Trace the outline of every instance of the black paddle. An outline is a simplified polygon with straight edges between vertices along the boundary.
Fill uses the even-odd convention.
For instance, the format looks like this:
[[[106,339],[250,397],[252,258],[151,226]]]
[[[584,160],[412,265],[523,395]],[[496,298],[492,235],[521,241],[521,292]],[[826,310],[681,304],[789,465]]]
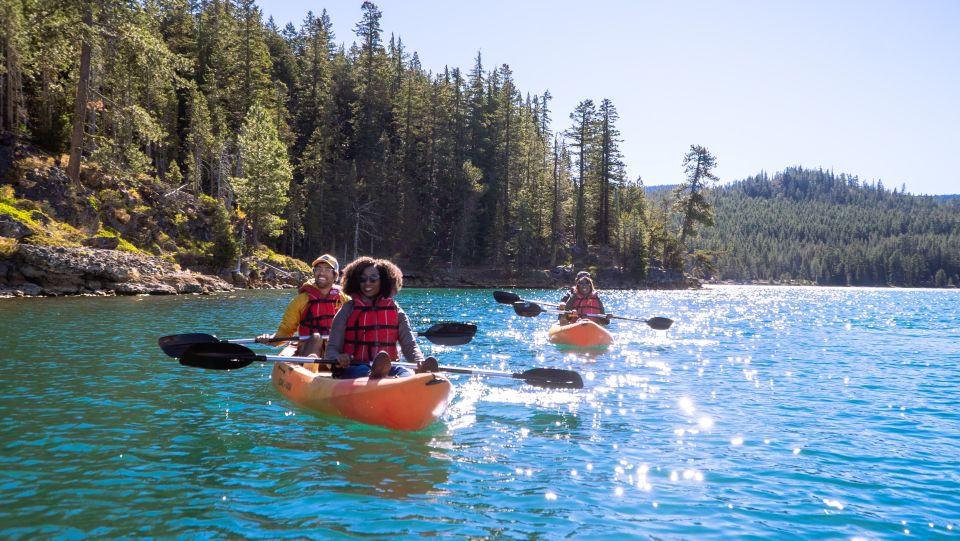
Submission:
[[[497,302],[503,304],[511,304],[518,315],[526,317],[535,317],[546,311],[536,302],[523,299],[513,293],[502,291],[494,291],[494,297]],[[655,317],[647,319],[638,319],[619,316],[611,314],[597,314],[586,317],[614,319],[641,322],[645,323],[652,328],[656,330],[667,330],[672,326],[673,320],[663,317]],[[548,310],[558,312],[565,312],[562,310]],[[552,304],[547,301],[542,304]]]
[[[187,333],[160,337],[158,341],[160,347],[168,356],[176,358],[181,356],[189,347],[199,344],[211,344],[230,343],[239,344],[256,342],[256,338],[250,338],[223,340],[213,335],[202,333]],[[426,338],[431,342],[439,345],[452,346],[457,346],[469,343],[478,331],[475,324],[453,322],[436,323],[425,331],[416,334]],[[276,342],[298,340],[305,340],[310,337],[278,337],[274,339]]]
[[[503,291],[494,291],[493,295],[496,301],[501,304],[512,304],[519,301],[530,302],[550,305],[555,306],[559,304],[558,302],[554,302],[542,300],[529,300],[523,299],[518,295],[514,293]]]
[[[240,369],[256,361],[263,362],[306,362],[332,364],[336,361],[306,357],[271,355],[259,355],[240,344],[218,342],[197,344],[186,349],[180,358],[180,365],[217,370]],[[578,389],[583,387],[583,380],[577,372],[551,368],[534,368],[521,373],[516,373],[479,369],[471,369],[446,366],[440,366],[438,370],[453,373],[508,377],[521,380],[532,385],[547,388],[555,388]],[[415,363],[396,362],[392,364],[413,368],[417,367]]]

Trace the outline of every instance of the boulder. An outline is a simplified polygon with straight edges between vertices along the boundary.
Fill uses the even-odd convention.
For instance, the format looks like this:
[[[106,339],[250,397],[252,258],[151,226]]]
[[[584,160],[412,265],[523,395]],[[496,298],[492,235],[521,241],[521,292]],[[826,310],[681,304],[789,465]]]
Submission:
[[[0,214],[0,237],[7,237],[19,240],[32,234],[32,230],[25,224],[16,219],[9,214]]]
[[[117,237],[90,237],[83,240],[82,244],[88,247],[100,249],[108,249],[112,250],[117,248],[121,240]]]

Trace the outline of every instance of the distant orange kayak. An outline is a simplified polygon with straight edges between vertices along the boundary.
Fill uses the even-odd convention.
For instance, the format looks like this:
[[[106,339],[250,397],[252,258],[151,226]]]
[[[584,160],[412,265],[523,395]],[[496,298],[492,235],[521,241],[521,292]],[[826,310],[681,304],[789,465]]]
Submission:
[[[612,342],[612,336],[606,329],[590,320],[583,319],[574,323],[566,325],[555,324],[548,330],[548,339],[553,343],[559,346],[587,349],[600,349],[608,347]]]
[[[346,418],[359,422],[399,430],[414,431],[423,429],[434,422],[446,409],[452,394],[452,384],[440,374],[418,374],[408,377],[371,380],[365,377],[353,379],[334,379],[329,372],[315,373],[297,364],[278,362],[273,367],[271,378],[273,385],[287,400],[310,412]],[[290,354],[286,348],[281,354]]]

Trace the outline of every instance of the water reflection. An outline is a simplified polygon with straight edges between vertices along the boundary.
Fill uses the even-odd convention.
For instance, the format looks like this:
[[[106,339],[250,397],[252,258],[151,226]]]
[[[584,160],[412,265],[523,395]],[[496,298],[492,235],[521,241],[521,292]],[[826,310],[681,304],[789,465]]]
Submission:
[[[435,425],[422,432],[401,433],[345,422],[342,427],[346,430],[337,437],[333,437],[311,444],[319,448],[314,450],[323,458],[316,461],[315,475],[324,477],[326,488],[346,494],[383,497],[393,499],[402,499],[419,495],[440,495],[446,492],[443,487],[448,481],[450,475],[452,438],[443,425]]]

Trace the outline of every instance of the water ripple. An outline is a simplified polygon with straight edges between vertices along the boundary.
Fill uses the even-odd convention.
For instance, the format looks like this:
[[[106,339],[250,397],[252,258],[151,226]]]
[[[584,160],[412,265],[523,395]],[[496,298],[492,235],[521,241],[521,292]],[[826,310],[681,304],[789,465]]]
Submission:
[[[489,290],[404,290],[401,301],[417,328],[448,320],[473,321],[481,328],[473,343],[459,348],[422,345],[447,364],[515,372],[542,365],[581,372],[587,388],[577,391],[537,389],[507,378],[455,375],[456,395],[442,422],[410,435],[313,415],[290,406],[270,388],[269,367],[258,362],[243,370],[215,373],[186,368],[163,356],[154,342],[159,334],[196,331],[237,338],[272,331],[290,292],[250,292],[178,298],[16,299],[0,301],[4,321],[53,321],[58,328],[15,325],[0,330],[9,357],[0,366],[0,499],[0,537],[12,539],[57,538],[505,538],[787,538],[838,537],[872,539],[911,535],[927,538],[955,537],[960,519],[960,397],[955,389],[960,376],[960,296],[957,291],[815,288],[718,287],[696,292],[607,291],[607,310],[628,317],[668,316],[677,321],[668,332],[655,332],[641,323],[613,322],[614,345],[602,355],[555,350],[544,338],[549,317],[522,318],[492,301]],[[519,291],[539,300],[560,296],[555,292]]]

